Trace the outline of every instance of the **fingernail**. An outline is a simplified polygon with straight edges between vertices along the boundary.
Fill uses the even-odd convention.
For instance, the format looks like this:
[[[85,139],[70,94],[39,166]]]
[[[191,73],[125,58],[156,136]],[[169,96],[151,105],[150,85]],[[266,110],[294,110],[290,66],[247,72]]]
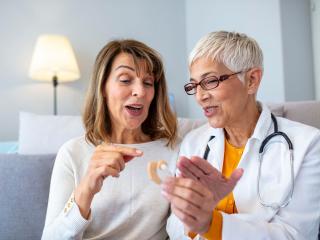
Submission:
[[[136,149],[136,153],[138,154],[142,154],[144,152],[140,151],[142,150]]]

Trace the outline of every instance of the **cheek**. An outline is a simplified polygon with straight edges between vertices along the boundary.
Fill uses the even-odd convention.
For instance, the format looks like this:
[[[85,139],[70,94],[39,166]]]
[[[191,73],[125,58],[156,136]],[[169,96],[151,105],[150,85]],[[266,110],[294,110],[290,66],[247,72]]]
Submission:
[[[224,89],[224,91],[218,92],[217,95],[218,95],[217,97],[222,101],[229,102],[233,104],[231,105],[237,105],[247,98],[247,94],[248,95],[245,87],[239,80],[238,82],[231,84]]]
[[[109,101],[109,103],[112,103],[111,107],[121,104],[122,102],[126,100],[131,93],[127,89],[123,88],[118,88],[120,87],[113,86],[108,89],[108,93],[107,98]]]
[[[230,91],[231,94],[225,94],[220,96],[222,109],[225,116],[225,117],[230,118],[232,118],[241,114],[243,108],[246,104],[247,99],[247,95],[240,89],[239,89],[235,91]]]
[[[123,94],[120,94],[120,91],[112,90],[109,93],[109,94],[106,99],[107,99],[107,104],[109,112],[114,116],[119,114],[120,109],[121,111],[123,100]]]

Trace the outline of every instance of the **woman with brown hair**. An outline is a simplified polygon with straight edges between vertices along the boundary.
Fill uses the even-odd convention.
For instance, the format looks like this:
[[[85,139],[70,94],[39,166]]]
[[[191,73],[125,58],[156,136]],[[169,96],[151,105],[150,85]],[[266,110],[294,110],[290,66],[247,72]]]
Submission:
[[[175,116],[169,106],[166,83],[162,61],[158,53],[154,50],[142,43],[134,40],[119,40],[108,43],[99,53],[96,60],[90,86],[85,104],[83,120],[86,131],[85,136],[70,140],[62,146],[58,153],[52,175],[45,227],[42,238],[49,239],[167,239],[167,234],[165,228],[170,205],[161,196],[158,186],[148,180],[146,170],[148,162],[152,160],[163,159],[168,161],[171,171],[175,171],[175,163],[177,156],[177,125]]]

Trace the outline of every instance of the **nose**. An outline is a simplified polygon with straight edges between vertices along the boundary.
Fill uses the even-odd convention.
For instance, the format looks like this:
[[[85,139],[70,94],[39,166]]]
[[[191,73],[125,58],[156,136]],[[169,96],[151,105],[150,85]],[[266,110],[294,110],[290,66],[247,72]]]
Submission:
[[[195,90],[197,90],[195,96],[196,96],[196,100],[200,103],[201,102],[205,102],[209,97],[210,96],[209,91],[205,90],[199,85],[197,85],[197,89]]]
[[[137,81],[133,86],[132,92],[132,96],[139,97],[143,97],[145,95],[146,91],[145,92],[145,87],[142,82],[143,81]]]

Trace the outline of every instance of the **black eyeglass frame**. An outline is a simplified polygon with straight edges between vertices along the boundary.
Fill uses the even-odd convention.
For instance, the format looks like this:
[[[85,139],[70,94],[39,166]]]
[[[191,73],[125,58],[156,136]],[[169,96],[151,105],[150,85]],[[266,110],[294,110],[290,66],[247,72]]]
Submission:
[[[209,90],[217,88],[219,86],[220,82],[224,81],[230,78],[231,76],[239,74],[243,72],[244,71],[240,71],[235,73],[229,74],[225,74],[220,76],[219,78],[215,76],[210,76],[203,79],[199,82],[197,83],[191,82],[184,85],[184,89],[187,94],[189,95],[193,95],[197,93],[197,86],[200,85],[203,90]],[[208,81],[208,79],[212,79],[215,78],[215,79],[211,81],[215,81],[217,83],[216,86],[215,86],[211,88],[207,88],[205,84],[205,81]],[[192,87],[192,88],[189,92],[193,90],[194,90],[194,93],[188,93],[187,87],[188,89],[188,87]]]

